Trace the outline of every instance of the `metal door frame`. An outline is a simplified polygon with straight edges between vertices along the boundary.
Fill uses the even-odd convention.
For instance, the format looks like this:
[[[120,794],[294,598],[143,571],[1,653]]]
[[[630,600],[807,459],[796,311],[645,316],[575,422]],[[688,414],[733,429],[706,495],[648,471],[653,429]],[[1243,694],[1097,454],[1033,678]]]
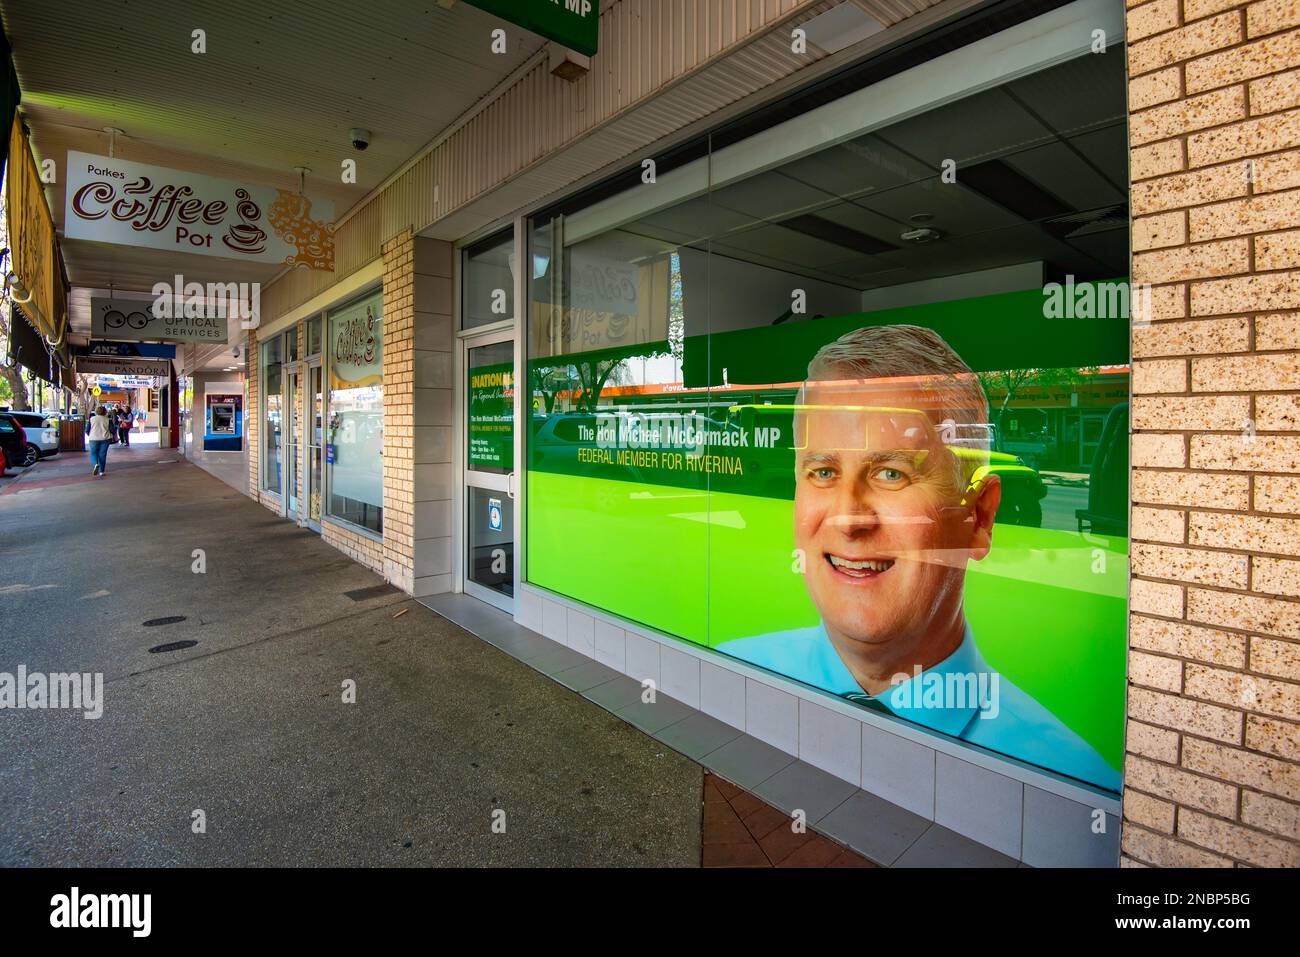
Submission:
[[[457,366],[456,380],[462,385],[457,391],[457,460],[456,469],[458,493],[457,499],[456,580],[461,591],[513,615],[519,589],[519,533],[521,513],[516,492],[517,459],[511,472],[506,474],[479,471],[468,466],[468,409],[467,400],[468,354],[471,349],[508,342],[514,344],[517,340],[514,319],[509,319],[502,322],[458,333]],[[470,580],[468,554],[470,542],[468,504],[468,492],[471,487],[499,492],[511,500],[511,532],[514,554],[512,560],[512,596],[508,597]],[[513,433],[518,430],[518,375],[515,369],[516,398]]]
[[[325,404],[327,399],[325,385],[325,375],[321,355],[302,361],[301,366],[307,377],[307,387],[300,386],[302,397],[303,446],[306,453],[304,457],[303,481],[305,506],[303,510],[302,523],[317,533],[321,532],[320,518],[314,520],[310,518],[311,492],[319,493],[321,514],[324,515],[325,499],[323,488],[325,479],[323,438],[326,427]],[[322,440],[320,445],[313,446],[309,440],[314,426],[314,393],[311,388],[312,370],[319,370],[320,376],[322,411]],[[321,453],[321,470],[318,488],[312,483],[311,448],[318,448]]]

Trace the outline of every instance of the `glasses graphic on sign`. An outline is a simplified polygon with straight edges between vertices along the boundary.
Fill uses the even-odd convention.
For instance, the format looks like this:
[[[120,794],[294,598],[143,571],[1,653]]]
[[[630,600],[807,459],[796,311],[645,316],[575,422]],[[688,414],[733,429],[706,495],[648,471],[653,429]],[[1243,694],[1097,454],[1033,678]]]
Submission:
[[[137,330],[143,329],[149,324],[149,317],[145,312],[135,311],[127,314],[115,309],[111,309],[104,314],[104,321],[106,328],[120,328],[125,325]]]

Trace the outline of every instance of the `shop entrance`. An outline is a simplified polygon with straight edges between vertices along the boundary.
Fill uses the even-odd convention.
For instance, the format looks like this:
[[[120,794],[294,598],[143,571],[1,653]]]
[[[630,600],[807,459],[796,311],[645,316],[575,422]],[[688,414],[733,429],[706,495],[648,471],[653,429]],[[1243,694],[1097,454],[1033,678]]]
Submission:
[[[299,370],[295,367],[286,373],[286,405],[289,415],[288,432],[284,439],[285,457],[285,492],[288,516],[296,520],[299,518],[301,505],[298,495],[299,449],[299,438],[301,434],[301,414],[302,400],[299,383]]]
[[[306,428],[303,441],[306,445],[306,470],[304,476],[304,517],[309,527],[319,533],[321,529],[320,523],[322,494],[323,428],[323,409],[322,368],[319,356],[308,361],[306,368],[307,385],[304,394]]]
[[[464,487],[462,552],[463,591],[513,614],[515,561],[514,368],[515,341],[513,327],[463,337],[461,344],[466,381],[463,474]]]

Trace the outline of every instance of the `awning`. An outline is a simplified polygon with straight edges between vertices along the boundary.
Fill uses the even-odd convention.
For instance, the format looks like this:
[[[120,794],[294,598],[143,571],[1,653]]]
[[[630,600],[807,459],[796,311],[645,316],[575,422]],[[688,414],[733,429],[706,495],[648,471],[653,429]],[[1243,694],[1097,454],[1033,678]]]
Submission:
[[[2,26],[0,24],[0,123],[4,123],[2,129],[9,129],[17,106],[20,100],[21,94],[15,70],[12,63],[11,50]],[[0,138],[0,172],[3,171],[7,157],[9,144],[7,139]]]
[[[61,345],[66,331],[66,290],[62,260],[40,177],[20,116],[15,116],[10,132],[6,185],[6,212],[11,267],[31,296],[24,304],[24,313],[38,332],[50,341]]]
[[[40,378],[54,385],[59,385],[58,364],[52,361],[50,352],[46,347],[40,335],[18,306],[11,306],[9,318],[10,333],[8,343],[8,354],[10,362],[23,366]]]

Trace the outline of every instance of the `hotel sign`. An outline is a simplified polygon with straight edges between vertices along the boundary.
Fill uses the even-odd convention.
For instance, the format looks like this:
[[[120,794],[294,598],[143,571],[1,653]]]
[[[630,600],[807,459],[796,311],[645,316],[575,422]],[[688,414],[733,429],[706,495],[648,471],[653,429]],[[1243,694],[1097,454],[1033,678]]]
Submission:
[[[70,238],[255,262],[300,265],[319,270],[334,269],[333,203],[275,187],[247,185],[198,174],[69,150],[64,234]]]
[[[150,377],[168,377],[171,369],[171,360],[121,357],[77,355],[75,359],[77,373],[87,375],[133,376]]]

